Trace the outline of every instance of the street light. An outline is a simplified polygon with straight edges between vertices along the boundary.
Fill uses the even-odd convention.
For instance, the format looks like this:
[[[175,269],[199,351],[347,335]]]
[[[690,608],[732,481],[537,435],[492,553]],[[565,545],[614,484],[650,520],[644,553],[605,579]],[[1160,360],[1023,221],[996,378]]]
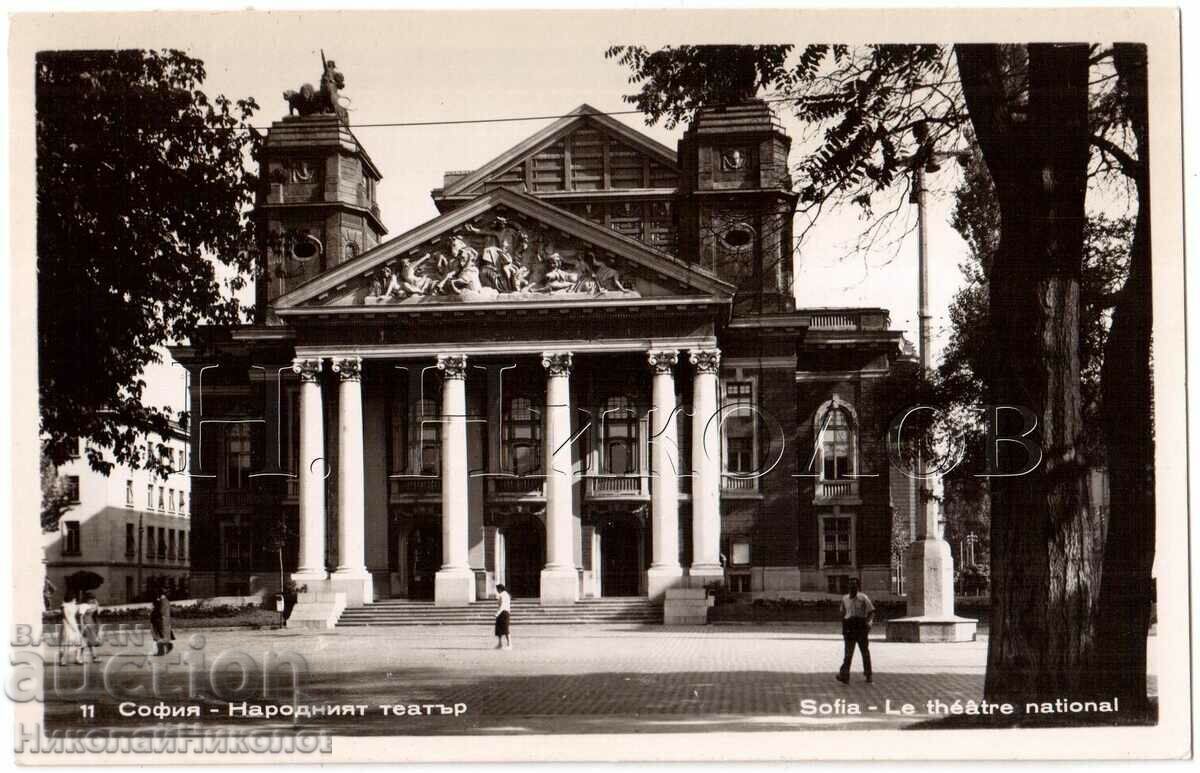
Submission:
[[[890,620],[887,625],[887,640],[892,641],[941,642],[974,641],[976,621],[956,616],[954,612],[953,559],[950,546],[939,534],[938,512],[923,452],[918,459],[918,505],[922,516],[917,522],[917,532],[906,556],[909,582],[906,617]],[[932,376],[930,316],[928,302],[928,270],[925,174],[939,171],[941,159],[954,158],[965,164],[967,154],[962,151],[942,152],[935,150],[927,122],[920,121],[912,129],[918,145],[917,153],[907,159],[914,176],[910,202],[917,204],[918,226],[918,284],[919,358],[922,379],[927,380]]]

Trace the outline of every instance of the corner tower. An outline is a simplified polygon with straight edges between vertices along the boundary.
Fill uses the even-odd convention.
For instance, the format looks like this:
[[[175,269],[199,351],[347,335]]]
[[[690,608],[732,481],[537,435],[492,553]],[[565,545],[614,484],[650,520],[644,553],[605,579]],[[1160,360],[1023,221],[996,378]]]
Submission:
[[[293,114],[273,123],[264,138],[260,163],[260,188],[255,214],[264,273],[255,293],[261,321],[270,302],[322,273],[378,245],[386,232],[375,195],[381,174],[346,123],[344,110],[337,103],[341,77],[328,61],[320,92],[307,83],[298,91],[283,92]]]
[[[714,271],[723,279],[736,285],[735,315],[794,310],[792,221],[798,195],[792,192],[788,160],[791,141],[766,103],[756,99],[725,107],[700,108],[678,145],[678,161],[681,170],[679,216],[680,257]]]

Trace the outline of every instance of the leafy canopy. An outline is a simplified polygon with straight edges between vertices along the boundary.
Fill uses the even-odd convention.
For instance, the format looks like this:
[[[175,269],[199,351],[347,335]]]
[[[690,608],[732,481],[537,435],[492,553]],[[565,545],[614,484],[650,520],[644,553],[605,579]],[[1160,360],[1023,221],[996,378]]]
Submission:
[[[165,445],[141,446],[143,437],[167,434],[171,417],[165,409],[144,404],[144,367],[162,360],[157,347],[187,339],[201,323],[234,323],[247,316],[235,295],[254,267],[252,229],[248,216],[258,181],[251,170],[260,139],[247,123],[258,106],[253,99],[208,98],[200,89],[206,75],[203,63],[179,51],[44,51],[36,57],[37,229],[39,380],[42,430],[50,463],[63,464],[84,439],[92,467],[107,474],[112,465],[103,452],[118,462],[165,471]]]

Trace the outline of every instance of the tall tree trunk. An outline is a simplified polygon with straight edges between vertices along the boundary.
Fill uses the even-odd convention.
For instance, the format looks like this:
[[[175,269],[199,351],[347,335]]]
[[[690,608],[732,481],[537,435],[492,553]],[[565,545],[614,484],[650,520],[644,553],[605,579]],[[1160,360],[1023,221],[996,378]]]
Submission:
[[[1121,703],[1142,714],[1147,708],[1146,659],[1153,582],[1151,576],[1155,544],[1153,402],[1151,364],[1152,305],[1147,77],[1146,46],[1120,43],[1113,48],[1119,93],[1136,141],[1137,158],[1122,160],[1136,187],[1138,210],[1131,250],[1129,273],[1113,311],[1101,374],[1102,418],[1110,487],[1110,502],[1097,629],[1097,661],[1093,685],[1098,694],[1119,696]]]
[[[988,390],[994,405],[1028,408],[1038,421],[1032,438],[1041,450],[1041,463],[1026,476],[992,478],[992,611],[985,692],[989,700],[1036,701],[1082,695],[1093,653],[1093,613],[1099,589],[1104,524],[1087,500],[1086,464],[1081,455],[1082,414],[1080,393],[1079,312],[1088,152],[1088,46],[1040,44],[1028,46],[1027,86],[1015,87],[1021,68],[1014,66],[1014,48],[991,45],[966,45],[955,47],[968,111],[997,193],[1002,222],[1000,241],[989,277],[989,308],[996,363]],[[1013,473],[1032,463],[1018,443],[999,444],[1000,471]]]

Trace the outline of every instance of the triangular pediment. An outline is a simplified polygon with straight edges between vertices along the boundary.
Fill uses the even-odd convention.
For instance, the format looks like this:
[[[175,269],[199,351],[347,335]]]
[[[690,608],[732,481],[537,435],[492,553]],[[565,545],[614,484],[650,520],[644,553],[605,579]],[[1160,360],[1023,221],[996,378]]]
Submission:
[[[677,188],[679,171],[675,151],[585,104],[473,171],[448,176],[446,186],[434,196],[447,199],[475,196],[499,186],[536,195],[607,190],[672,189]]]
[[[276,312],[309,307],[419,307],[466,303],[558,304],[562,303],[690,297],[727,300],[735,288],[710,272],[529,196],[498,188],[385,243],[325,273],[280,298],[273,305]]]

